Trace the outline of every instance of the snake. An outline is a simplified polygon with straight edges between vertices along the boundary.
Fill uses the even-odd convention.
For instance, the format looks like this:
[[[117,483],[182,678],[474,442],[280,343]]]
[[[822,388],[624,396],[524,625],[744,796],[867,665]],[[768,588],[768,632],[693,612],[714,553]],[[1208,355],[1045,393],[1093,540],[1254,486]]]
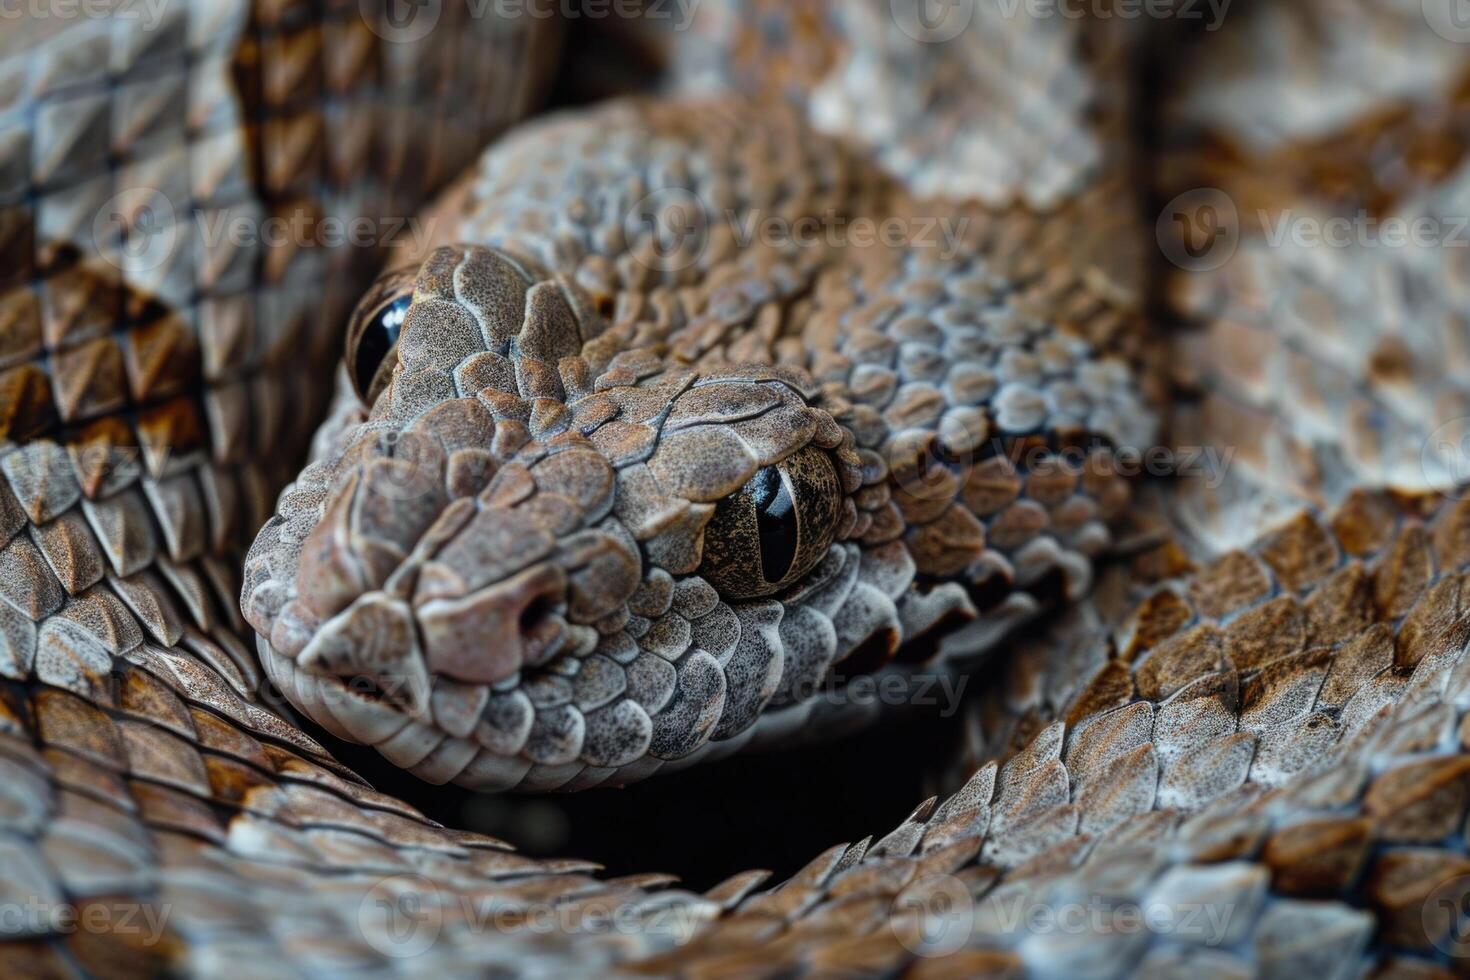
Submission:
[[[1467,38],[1448,1],[1334,0],[1245,5],[1193,24],[1188,3],[1142,19],[1124,5],[733,0],[684,5],[429,5],[110,1],[0,11],[0,965],[6,975],[1447,976],[1464,972],[1470,797],[1470,511],[1463,451],[1470,400],[1465,261],[1453,238],[1470,186]],[[699,892],[658,871],[609,877],[594,860],[534,857],[484,833],[442,825],[382,788],[387,770],[488,795],[619,787],[731,756],[823,740],[837,753],[856,727],[883,723],[935,677],[970,679],[965,744],[944,759],[947,787],[886,833],[831,846],[781,882],[754,868]],[[891,705],[853,696],[865,681],[897,693]],[[683,800],[691,835],[712,801]]]

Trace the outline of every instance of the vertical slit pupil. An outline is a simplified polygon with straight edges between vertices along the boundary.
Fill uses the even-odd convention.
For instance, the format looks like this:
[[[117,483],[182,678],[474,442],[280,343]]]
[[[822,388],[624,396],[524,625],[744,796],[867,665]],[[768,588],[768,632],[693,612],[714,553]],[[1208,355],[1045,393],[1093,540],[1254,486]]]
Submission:
[[[408,309],[412,299],[411,295],[404,295],[381,307],[371,317],[359,339],[354,361],[354,375],[357,381],[359,391],[366,395],[380,366],[397,341]]]
[[[766,581],[773,584],[781,581],[789,572],[796,555],[797,545],[797,517],[792,498],[778,468],[772,465],[759,471],[752,482],[753,499],[757,520],[757,527],[761,550],[762,572]]]

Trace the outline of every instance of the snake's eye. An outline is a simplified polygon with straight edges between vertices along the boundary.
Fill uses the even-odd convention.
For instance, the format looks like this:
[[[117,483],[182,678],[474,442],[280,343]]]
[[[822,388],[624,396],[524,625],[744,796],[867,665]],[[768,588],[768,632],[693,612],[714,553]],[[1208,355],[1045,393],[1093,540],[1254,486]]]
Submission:
[[[394,360],[393,355],[405,317],[411,303],[414,276],[412,270],[400,270],[382,276],[364,296],[356,308],[349,324],[346,346],[346,365],[355,390],[364,404],[370,406],[391,377]]]
[[[769,595],[797,581],[817,564],[832,542],[841,506],[841,493],[835,468],[827,453],[810,445],[778,463],[761,468],[742,488],[720,502],[705,531],[704,552],[700,573],[731,600]]]

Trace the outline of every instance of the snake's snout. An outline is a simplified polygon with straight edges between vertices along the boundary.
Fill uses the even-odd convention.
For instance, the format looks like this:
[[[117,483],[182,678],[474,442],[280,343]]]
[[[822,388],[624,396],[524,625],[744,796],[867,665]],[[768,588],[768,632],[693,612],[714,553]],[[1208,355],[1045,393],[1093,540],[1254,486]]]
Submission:
[[[555,565],[541,563],[503,582],[461,599],[429,601],[418,614],[424,635],[426,663],[431,673],[469,683],[496,684],[514,675],[519,669],[544,665],[563,648],[569,633],[565,617],[567,584],[565,572]]]

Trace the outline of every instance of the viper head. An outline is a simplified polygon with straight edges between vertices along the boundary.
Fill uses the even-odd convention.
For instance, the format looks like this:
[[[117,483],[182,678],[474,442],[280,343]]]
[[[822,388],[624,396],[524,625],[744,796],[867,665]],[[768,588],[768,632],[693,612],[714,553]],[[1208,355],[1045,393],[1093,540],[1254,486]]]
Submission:
[[[555,785],[577,778],[628,778],[746,733],[771,703],[801,700],[793,685],[818,678],[845,647],[876,633],[891,647],[893,610],[857,591],[858,547],[886,498],[861,491],[886,475],[859,454],[807,373],[767,365],[683,365],[657,348],[627,349],[583,289],[507,254],[484,248],[444,248],[413,271],[389,273],[363,298],[349,328],[344,368],[359,406],[292,487],[247,559],[246,607],[272,675],[297,706],[337,733],[378,746],[390,759],[426,776],[489,787]],[[856,598],[848,629],[855,634],[840,645],[831,619]],[[788,612],[801,604],[800,628],[781,629]]]
[[[1038,407],[1002,389],[987,406],[944,409],[947,395],[922,382],[882,413],[863,403],[879,374],[850,359],[809,358],[802,369],[742,363],[698,342],[741,309],[739,281],[692,304],[701,311],[679,329],[650,331],[638,316],[613,315],[609,299],[507,251],[452,246],[435,251],[417,269],[387,275],[361,302],[347,335],[342,406],[314,461],[282,498],[247,559],[244,604],[270,675],[296,705],[336,734],[368,744],[423,778],[486,788],[572,788],[637,778],[736,748],[756,737],[821,726],[847,706],[819,696],[830,684],[885,664],[898,648],[957,620],[977,620],[955,649],[973,652],[1040,607],[1023,587],[1054,571],[1085,588],[1089,557],[1105,538],[1098,506],[1117,486],[1058,459],[1036,433]],[[923,335],[924,317],[873,332],[866,309],[850,313],[846,346],[868,358],[892,333]],[[1032,331],[958,323],[956,336],[1003,338],[999,364],[1022,364]],[[1009,427],[1022,445],[1041,447],[1044,466],[1010,461],[984,434]]]
[[[307,715],[427,779],[488,788],[571,788],[631,780],[763,740],[835,729],[877,706],[849,698],[848,679],[875,671],[950,670],[1038,612],[1054,578],[1076,596],[1128,497],[1097,434],[1115,442],[1147,416],[1125,366],[1102,361],[1085,341],[1038,317],[974,248],[949,259],[912,246],[739,238],[744,218],[890,212],[890,187],[778,108],[717,100],[710,106],[630,101],[540,124],[491,150],[449,224],[498,247],[445,247],[381,281],[362,302],[351,325],[339,408],[318,439],[319,456],[285,493],[247,558],[243,603],[271,677]]]

